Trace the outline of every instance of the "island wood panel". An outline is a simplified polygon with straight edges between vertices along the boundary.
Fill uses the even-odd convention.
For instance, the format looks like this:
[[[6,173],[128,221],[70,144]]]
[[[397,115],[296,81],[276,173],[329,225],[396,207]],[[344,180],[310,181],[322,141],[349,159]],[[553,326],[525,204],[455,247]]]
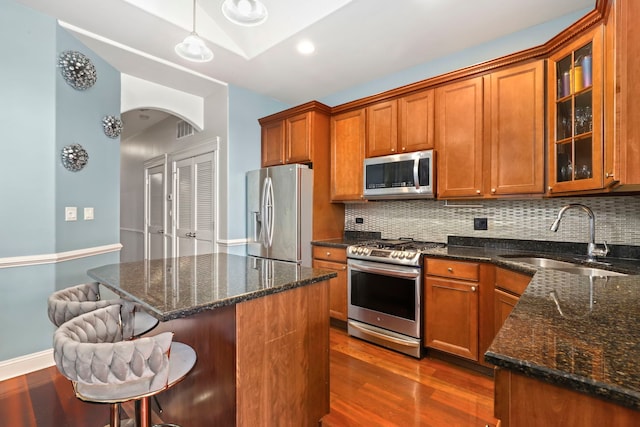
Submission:
[[[186,376],[184,380],[158,395],[158,399],[163,409],[162,417],[165,421],[185,426],[231,426],[235,424],[236,402],[236,348],[235,333],[236,327],[235,306],[231,305],[201,312],[185,318],[162,322],[147,335],[153,335],[166,331],[174,331],[174,341],[182,342],[193,347],[196,352],[197,360],[193,370]]]
[[[326,281],[237,304],[237,325],[236,334],[238,346],[237,351],[237,426],[316,426],[324,415],[329,413],[329,302],[328,283]]]
[[[495,369],[495,416],[500,419],[502,427],[527,427],[550,426],[574,427],[597,426],[605,426],[628,427],[637,426],[640,419],[640,412],[573,390],[548,383],[504,369]]]

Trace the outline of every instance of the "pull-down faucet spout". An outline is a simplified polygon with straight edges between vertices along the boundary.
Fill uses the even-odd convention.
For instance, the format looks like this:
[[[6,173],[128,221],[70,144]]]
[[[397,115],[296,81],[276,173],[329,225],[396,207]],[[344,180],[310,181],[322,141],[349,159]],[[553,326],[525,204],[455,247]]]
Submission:
[[[550,231],[557,232],[561,219],[566,211],[572,208],[579,208],[586,212],[589,218],[589,240],[587,248],[587,261],[595,261],[595,256],[606,256],[609,251],[605,240],[604,244],[605,248],[603,249],[597,249],[595,243],[595,216],[592,210],[588,206],[581,204],[568,204],[561,208],[556,219],[551,226]]]

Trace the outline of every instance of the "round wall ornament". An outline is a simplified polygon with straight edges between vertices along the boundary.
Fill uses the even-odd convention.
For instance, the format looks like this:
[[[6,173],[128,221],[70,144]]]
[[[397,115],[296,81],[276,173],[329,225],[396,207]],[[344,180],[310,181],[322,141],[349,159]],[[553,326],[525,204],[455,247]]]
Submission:
[[[102,120],[102,124],[104,132],[107,136],[114,139],[119,137],[122,131],[123,126],[122,121],[118,117],[111,115],[106,115]]]
[[[82,170],[88,162],[89,156],[86,150],[79,144],[73,144],[63,147],[61,153],[61,157],[62,163],[65,168],[70,171],[75,172]]]
[[[66,82],[76,90],[85,90],[93,86],[97,79],[97,73],[93,64],[89,58],[83,54],[77,51],[64,51],[59,55],[58,62],[58,66],[61,70],[61,73]]]

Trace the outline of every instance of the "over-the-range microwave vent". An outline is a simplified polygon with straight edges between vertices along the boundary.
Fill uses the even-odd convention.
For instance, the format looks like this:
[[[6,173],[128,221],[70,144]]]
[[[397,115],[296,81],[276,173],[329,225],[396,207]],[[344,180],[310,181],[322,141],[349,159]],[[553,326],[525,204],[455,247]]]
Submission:
[[[177,130],[176,137],[178,140],[191,136],[195,134],[195,130],[193,126],[187,122],[183,120],[179,120],[177,123]]]

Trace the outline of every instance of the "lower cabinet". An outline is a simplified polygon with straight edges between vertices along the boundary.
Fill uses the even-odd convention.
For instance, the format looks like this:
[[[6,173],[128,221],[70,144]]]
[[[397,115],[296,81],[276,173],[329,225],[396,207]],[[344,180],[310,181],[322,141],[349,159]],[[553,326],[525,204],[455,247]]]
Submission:
[[[425,330],[425,346],[475,361],[479,361],[479,311],[480,301],[479,264],[475,263],[454,261],[446,259],[437,259],[427,258],[426,263],[424,324]]]
[[[330,297],[329,306],[330,310],[329,314],[331,318],[346,322],[347,320],[347,278],[346,249],[342,248],[319,246],[313,246],[313,267],[335,271],[338,276],[329,280],[329,291]]]
[[[494,286],[494,336],[498,333],[504,322],[511,312],[517,303],[519,299],[531,280],[531,276],[498,267],[496,266]]]

